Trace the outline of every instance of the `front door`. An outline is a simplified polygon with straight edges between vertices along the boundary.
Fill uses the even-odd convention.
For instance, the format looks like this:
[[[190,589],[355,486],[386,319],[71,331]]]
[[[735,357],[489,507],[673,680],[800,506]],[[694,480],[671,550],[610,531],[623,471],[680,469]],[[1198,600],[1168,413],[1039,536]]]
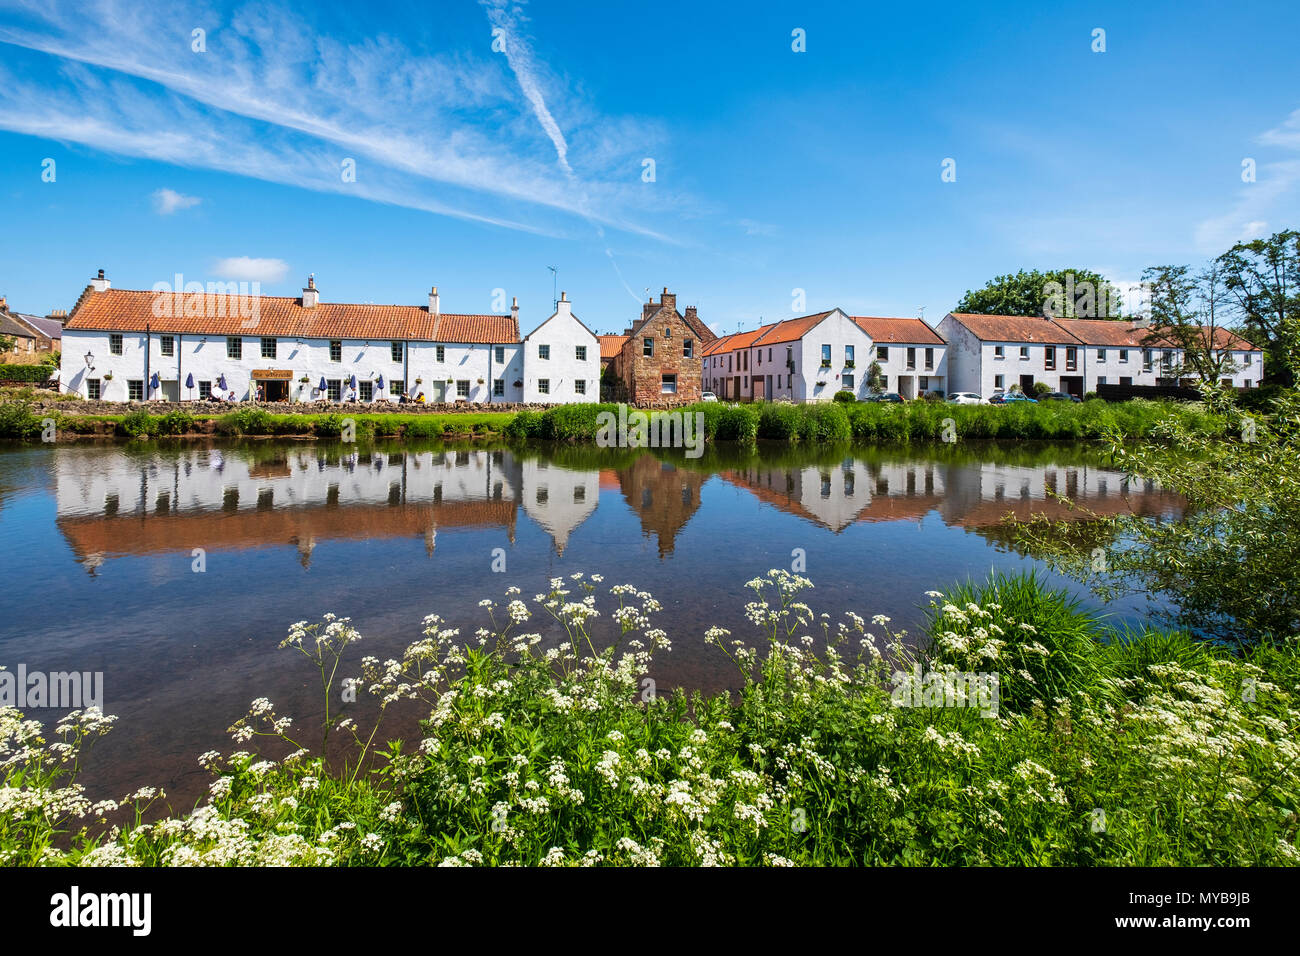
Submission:
[[[445,381],[435,381],[430,385],[428,394],[426,396],[426,402],[439,403],[445,402],[448,385]]]
[[[1034,375],[1020,375],[1020,383],[1021,389],[1024,394],[1032,396],[1034,389]]]
[[[755,376],[753,380],[754,391],[753,398],[756,401],[761,401],[766,397],[765,382],[763,376]]]
[[[256,383],[262,386],[263,400],[267,402],[287,402],[289,398],[289,382],[282,380],[262,380]]]
[[[164,401],[175,402],[179,402],[179,383],[175,380],[164,380],[160,382],[160,396]]]

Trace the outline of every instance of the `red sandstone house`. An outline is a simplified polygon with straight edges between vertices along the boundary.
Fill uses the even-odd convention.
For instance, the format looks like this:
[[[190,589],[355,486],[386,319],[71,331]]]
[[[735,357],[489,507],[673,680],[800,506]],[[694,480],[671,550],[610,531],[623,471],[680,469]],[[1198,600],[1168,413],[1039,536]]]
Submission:
[[[652,299],[644,305],[640,321],[621,336],[602,336],[602,365],[608,361],[616,381],[614,398],[635,404],[670,403],[688,403],[700,400],[702,391],[702,355],[704,347],[717,337],[699,320],[695,306],[686,307],[684,315],[676,310],[676,296],[665,288],[658,303]]]

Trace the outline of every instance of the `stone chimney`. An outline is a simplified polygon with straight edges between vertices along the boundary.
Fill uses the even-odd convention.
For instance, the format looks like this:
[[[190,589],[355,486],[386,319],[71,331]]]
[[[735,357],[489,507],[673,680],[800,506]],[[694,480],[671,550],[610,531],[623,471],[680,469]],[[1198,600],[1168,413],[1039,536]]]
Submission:
[[[436,316],[440,316],[440,302],[437,286],[432,286],[428,298],[428,311],[430,315]]]
[[[697,306],[687,306],[684,314],[686,321],[694,320],[698,320],[697,311]]]
[[[557,306],[557,315],[571,316],[571,303],[567,298],[567,293],[562,290]]]
[[[672,311],[676,311],[676,295],[669,293],[667,287],[664,287],[661,297],[661,307]]]
[[[8,312],[7,297],[3,296],[0,296],[0,312]]]
[[[519,310],[517,299],[517,297],[512,297],[511,314],[512,319],[517,323]]]
[[[309,275],[308,285],[302,290],[302,307],[308,309],[315,308],[319,303],[319,295],[314,280],[314,273]]]
[[[97,292],[103,292],[108,290],[111,285],[110,281],[105,276],[105,270],[100,268],[97,277],[92,278],[89,285]]]
[[[623,335],[630,337],[633,331],[632,327],[628,327],[624,329]]]

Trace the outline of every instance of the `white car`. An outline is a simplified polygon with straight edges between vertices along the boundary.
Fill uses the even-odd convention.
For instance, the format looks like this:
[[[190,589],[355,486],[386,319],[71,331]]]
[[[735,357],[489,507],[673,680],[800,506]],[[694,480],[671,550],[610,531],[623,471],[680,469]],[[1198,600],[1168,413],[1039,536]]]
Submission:
[[[947,400],[949,403],[961,405],[975,405],[988,404],[986,400],[979,395],[974,393],[964,392],[959,392],[950,394]]]
[[[710,391],[704,391],[701,395],[701,402],[717,402],[718,400],[716,394]]]

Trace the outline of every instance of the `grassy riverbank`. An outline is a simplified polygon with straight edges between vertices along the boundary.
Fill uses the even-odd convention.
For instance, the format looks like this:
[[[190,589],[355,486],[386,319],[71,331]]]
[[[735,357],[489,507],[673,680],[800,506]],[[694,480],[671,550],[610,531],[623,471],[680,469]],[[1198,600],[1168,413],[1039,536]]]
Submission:
[[[702,416],[705,441],[750,442],[761,440],[814,444],[843,442],[926,443],[982,439],[1082,441],[1099,439],[1111,432],[1132,440],[1152,437],[1162,421],[1176,420],[1197,433],[1212,436],[1224,434],[1225,420],[1201,405],[1140,401],[1110,404],[1105,402],[1020,404],[1005,406],[960,406],[925,401],[896,405],[873,403],[795,405],[781,402],[741,405],[702,403],[671,412],[648,412],[651,432],[657,433],[662,424],[686,414]],[[559,406],[544,411],[416,413],[403,412],[274,414],[253,405],[222,413],[176,410],[156,415],[142,409],[122,414],[94,414],[93,405],[67,402],[57,409],[35,413],[26,401],[0,402],[0,438],[40,440],[45,419],[53,422],[56,439],[83,436],[136,437],[234,435],[339,438],[350,420],[358,440],[376,437],[423,439],[452,435],[500,434],[515,441],[597,442],[604,414],[619,415],[619,405],[593,404]]]
[[[1295,864],[1300,790],[1294,734],[1300,715],[1294,696],[1300,672],[1294,644],[1229,651],[1166,632],[1116,633],[1033,578],[1001,578],[934,597],[927,650],[915,653],[884,617],[823,623],[806,604],[810,581],[776,570],[754,581],[744,629],[711,628],[702,636],[737,666],[738,695],[656,694],[647,679],[669,639],[654,623],[659,604],[647,593],[574,574],[526,604],[512,593],[485,607],[486,628],[466,641],[471,623],[430,618],[400,662],[368,661],[348,620],[294,624],[283,647],[306,655],[328,703],[324,728],[300,728],[261,699],[231,728],[236,752],[199,757],[213,777],[209,797],[192,812],[144,825],[139,816],[165,798],[150,789],[105,804],[74,788],[75,753],[110,726],[98,714],[69,717],[54,744],[12,710],[0,711],[3,773],[0,861],[6,864],[334,864],[338,865],[837,864],[1190,865]],[[895,672],[918,665],[928,674],[998,673],[997,714],[953,692],[899,699]],[[343,693],[343,674],[358,675],[382,718],[398,707],[417,707],[428,716],[421,741],[383,747],[383,723],[364,723]],[[348,766],[327,768],[316,758],[332,736],[352,740]],[[563,636],[546,642],[533,630],[554,621]],[[378,750],[379,770],[360,770]]]

